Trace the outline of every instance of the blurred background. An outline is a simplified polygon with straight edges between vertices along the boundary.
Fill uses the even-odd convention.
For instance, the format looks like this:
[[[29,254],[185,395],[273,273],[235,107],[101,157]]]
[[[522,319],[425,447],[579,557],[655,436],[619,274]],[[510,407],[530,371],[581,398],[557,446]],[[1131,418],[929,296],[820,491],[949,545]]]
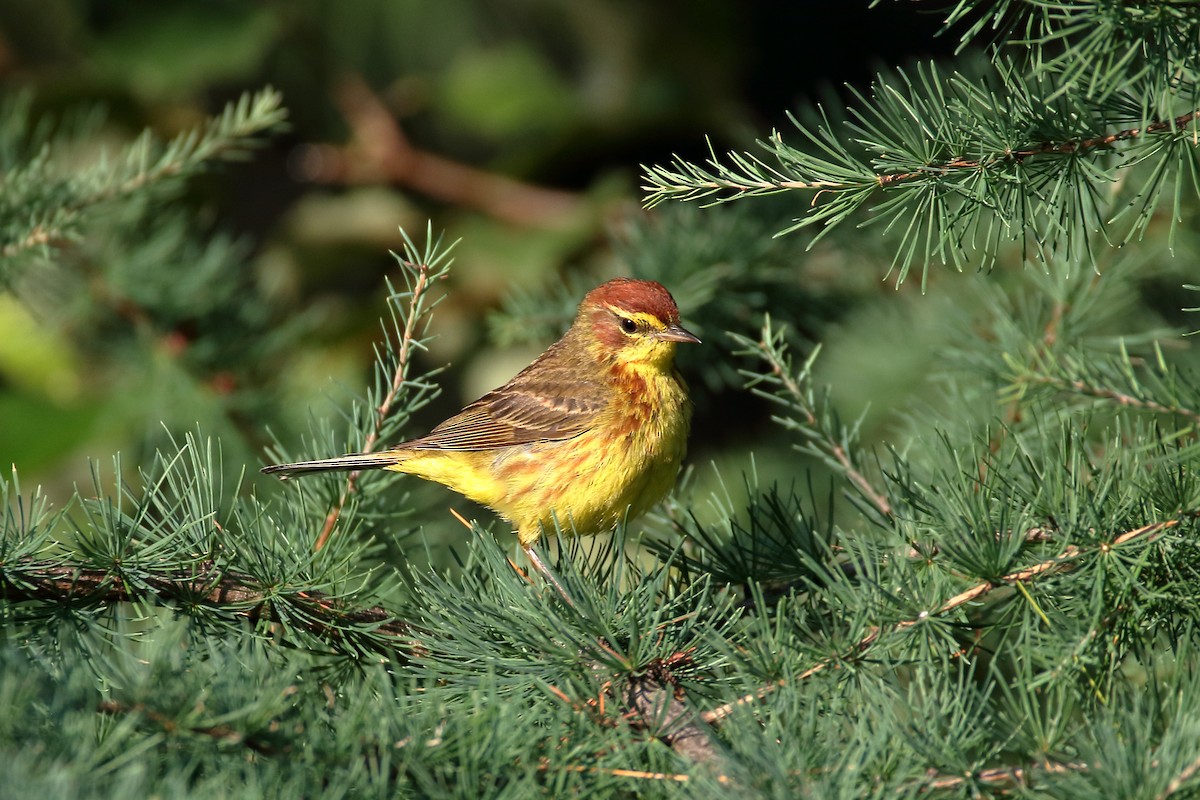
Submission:
[[[445,392],[412,423],[414,435],[516,372],[561,332],[584,289],[624,273],[663,279],[681,303],[686,324],[707,342],[681,358],[699,405],[691,461],[698,466],[715,459],[746,469],[750,451],[789,480],[797,475],[764,404],[743,391],[727,329],[755,336],[768,309],[791,323],[799,342],[827,341],[838,401],[853,416],[874,399],[915,391],[935,337],[932,323],[953,301],[924,300],[921,314],[911,314],[918,281],[897,289],[885,277],[890,256],[881,245],[851,239],[808,251],[809,233],[772,239],[809,197],[787,196],[704,210],[688,205],[641,210],[638,166],[740,148],[789,123],[785,113],[864,87],[879,67],[949,55],[956,40],[935,36],[940,20],[924,4],[707,0],[400,0],[237,2],[174,0],[6,0],[0,6],[0,92],[29,102],[33,125],[86,121],[71,157],[91,162],[149,129],[164,140],[195,127],[242,93],[270,85],[282,91],[289,126],[240,163],[225,164],[186,184],[169,207],[114,212],[56,253],[53,263],[0,299],[0,461],[18,466],[24,484],[43,483],[60,499],[88,478],[89,462],[122,451],[136,462],[171,433],[196,427],[221,438],[228,466],[255,472],[273,435],[296,453],[314,417],[334,417],[368,382],[401,229],[421,239],[427,222],[460,245],[422,367],[451,366],[437,377]],[[867,425],[887,425],[887,401]]]

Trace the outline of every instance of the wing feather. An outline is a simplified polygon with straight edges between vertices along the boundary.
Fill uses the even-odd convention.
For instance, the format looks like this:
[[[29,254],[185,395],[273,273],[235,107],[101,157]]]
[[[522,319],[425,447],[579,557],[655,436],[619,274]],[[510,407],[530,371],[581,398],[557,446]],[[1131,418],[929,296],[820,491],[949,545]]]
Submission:
[[[467,451],[479,451],[540,442],[572,439],[592,428],[606,406],[606,385],[565,359],[560,341],[504,386],[485,395],[436,427],[427,435],[400,446],[409,448]]]

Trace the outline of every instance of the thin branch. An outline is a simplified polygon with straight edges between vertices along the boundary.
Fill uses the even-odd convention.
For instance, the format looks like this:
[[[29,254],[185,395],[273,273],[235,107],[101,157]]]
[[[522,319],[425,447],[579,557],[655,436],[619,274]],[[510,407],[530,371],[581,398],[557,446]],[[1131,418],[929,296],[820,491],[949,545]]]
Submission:
[[[254,136],[278,129],[286,117],[281,95],[271,88],[252,95],[244,94],[237,103],[229,103],[220,114],[209,118],[201,131],[190,130],[179,134],[161,149],[161,154],[151,166],[145,166],[153,152],[154,142],[148,131],[129,148],[122,164],[112,168],[103,163],[91,169],[101,177],[99,188],[71,199],[58,208],[55,223],[43,222],[34,226],[22,239],[5,244],[0,251],[0,257],[9,258],[35,247],[66,242],[71,224],[87,209],[118,198],[130,196],[148,185],[191,174],[212,160],[240,155],[246,148],[255,144]],[[130,164],[138,165],[132,173],[128,172]],[[84,177],[93,177],[85,171]]]
[[[641,780],[668,781],[684,783],[690,781],[690,776],[686,774],[654,772],[616,768],[592,767],[580,765],[565,765],[565,771],[589,774],[600,774]],[[547,771],[551,768],[544,762],[541,766],[542,771]]]
[[[1001,164],[1020,164],[1034,157],[1073,155],[1091,152],[1123,142],[1170,130],[1180,130],[1200,117],[1200,108],[1167,120],[1156,120],[1140,128],[1128,128],[1084,139],[1044,143],[1021,149],[1004,151],[982,159],[957,157],[905,172],[887,173],[872,172],[868,165],[858,165],[847,178],[839,180],[802,180],[767,165],[755,156],[733,152],[728,155],[734,166],[726,166],[714,156],[708,162],[716,169],[715,173],[677,158],[675,162],[681,173],[666,167],[644,167],[642,190],[647,193],[648,204],[652,206],[668,196],[678,196],[686,200],[704,198],[723,191],[731,193],[723,199],[732,199],[739,195],[759,195],[791,190],[816,190],[818,197],[821,192],[861,190],[872,181],[880,188],[887,189],[910,181],[927,179],[961,171],[986,170]],[[783,144],[776,134],[774,139],[778,147]],[[780,154],[781,162],[789,160]]]
[[[1086,771],[1095,767],[1083,762],[1070,762],[1066,763],[1046,763],[1027,768],[1015,767],[1002,767],[986,769],[969,775],[947,775],[932,773],[915,786],[921,792],[961,788],[968,784],[981,784],[997,788],[1012,787],[1027,787],[1034,776],[1048,774],[1060,774]]]
[[[535,186],[450,160],[412,145],[387,107],[361,78],[352,75],[345,78],[338,87],[335,99],[351,132],[349,145],[308,145],[301,150],[296,164],[305,179],[325,183],[397,183],[457,206],[476,209],[501,221],[529,227],[559,228],[578,215],[584,205],[578,194]]]
[[[428,264],[410,265],[416,268],[416,279],[409,294],[408,310],[405,315],[405,325],[398,344],[395,365],[388,391],[375,411],[372,426],[365,439],[362,452],[371,453],[378,442],[381,431],[404,384],[407,375],[416,326],[424,294],[428,287]],[[323,548],[337,523],[349,497],[356,489],[361,472],[356,470],[348,474],[338,501],[328,513],[319,535],[314,544],[314,551]]]
[[[1164,800],[1177,792],[1186,784],[1200,774],[1200,756],[1190,762],[1186,767],[1168,783],[1167,787],[1157,796],[1156,800]]]
[[[135,715],[142,716],[156,723],[168,734],[176,734],[182,730],[194,734],[208,737],[227,744],[238,744],[262,755],[274,756],[280,753],[277,748],[263,741],[246,735],[227,725],[201,726],[191,726],[181,727],[177,722],[166,715],[141,703],[127,704],[116,701],[104,701],[98,705],[97,710],[102,713],[112,715]],[[292,749],[288,747],[285,751]]]
[[[29,249],[56,243],[62,239],[61,231],[57,232],[51,230],[44,225],[35,225],[24,238],[16,242],[11,242],[0,249],[0,257],[9,258]]]
[[[553,685],[545,687],[556,697],[569,706],[577,713],[590,717],[593,721],[602,726],[611,727],[615,725],[614,720],[604,715],[603,710],[603,703],[591,700],[586,703],[577,702],[568,696],[564,691]],[[607,684],[601,691],[607,691]],[[604,695],[601,694],[601,701]]]
[[[1111,401],[1125,407],[1147,411],[1159,414],[1181,417],[1194,424],[1200,424],[1200,412],[1178,406],[1168,406],[1157,402],[1136,397],[1114,389],[1091,385],[1082,380],[1072,380],[1050,375],[1028,375],[1020,377],[1019,382],[1036,383],[1053,387],[1097,399]]]
[[[826,432],[816,416],[809,395],[790,372],[790,365],[777,353],[770,340],[769,333],[764,331],[764,336],[755,344],[760,356],[768,365],[774,378],[793,400],[793,404],[804,416],[804,422],[808,429],[820,437],[826,451],[839,467],[845,477],[884,517],[891,518],[895,511],[886,495],[874,487],[866,477],[854,464],[845,447]]]
[[[1035,777],[1042,775],[1084,772],[1095,767],[1083,762],[1045,763],[1026,768],[1018,767],[1000,767],[987,769],[967,775],[946,775],[932,771],[910,787],[921,793],[939,790],[959,788],[967,784],[980,784],[999,788],[1028,786]],[[645,780],[668,781],[687,783],[690,779],[690,775],[678,773],[668,773],[577,765],[567,765],[563,769],[570,772],[607,775]],[[718,783],[729,783],[730,779],[726,776],[717,776]],[[549,764],[542,763],[542,771],[549,771]],[[1168,789],[1172,792],[1180,787],[1174,786]],[[1164,794],[1159,799],[1163,799],[1168,796]]]
[[[954,596],[933,612],[922,612],[917,618],[899,622],[886,629],[875,627],[845,653],[823,659],[795,677],[796,683],[836,665],[840,661],[861,653],[879,639],[882,634],[901,631],[916,626],[931,617],[945,614],[967,603],[978,600],[997,588],[1011,584],[1028,582],[1045,573],[1070,569],[1074,560],[1085,553],[1084,549],[1070,544],[1056,557],[1006,575],[996,581],[984,581]],[[716,724],[740,707],[758,702],[788,683],[788,679],[780,679],[758,689],[754,692],[703,713],[701,717],[706,723]],[[1147,525],[1121,534],[1109,542],[1097,547],[1102,553],[1139,538],[1148,538],[1181,524],[1179,517]]]
[[[987,168],[1000,163],[1020,163],[1030,158],[1043,155],[1073,155],[1111,146],[1116,143],[1167,130],[1180,130],[1200,116],[1200,108],[1169,120],[1162,120],[1151,122],[1143,128],[1130,128],[1082,140],[1074,140],[1056,143],[1049,142],[1033,147],[1004,153],[985,160],[955,158],[939,164],[932,164],[916,171],[878,175],[877,181],[882,189],[906,181],[962,169],[974,170]]]
[[[0,575],[0,597],[8,602],[34,601],[79,602],[102,604],[139,601],[151,595],[157,600],[174,602],[184,606],[197,605],[238,614],[254,621],[265,619],[277,622],[283,619],[278,606],[282,596],[261,586],[249,576],[233,572],[207,574],[139,575],[135,586],[131,580],[107,570],[27,562],[8,566]],[[338,599],[320,592],[306,591],[285,597],[289,605],[303,605],[304,614],[288,615],[288,621],[299,625],[315,635],[341,638],[346,625],[372,626],[371,631],[390,637],[409,637],[414,630],[409,624],[396,619],[394,614],[380,607],[349,609]]]

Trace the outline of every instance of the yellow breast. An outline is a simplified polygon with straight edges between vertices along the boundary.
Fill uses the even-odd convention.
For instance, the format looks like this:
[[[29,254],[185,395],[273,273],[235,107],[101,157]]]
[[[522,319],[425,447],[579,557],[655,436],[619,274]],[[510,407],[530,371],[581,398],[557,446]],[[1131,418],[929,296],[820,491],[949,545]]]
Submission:
[[[523,546],[533,543],[546,530],[553,530],[556,518],[563,531],[590,534],[608,530],[624,519],[642,514],[661,499],[673,486],[685,452],[692,408],[683,381],[674,370],[629,370],[621,378],[625,382],[595,426],[572,439],[536,443],[479,452],[415,451],[392,468],[438,482],[490,508],[513,524]]]

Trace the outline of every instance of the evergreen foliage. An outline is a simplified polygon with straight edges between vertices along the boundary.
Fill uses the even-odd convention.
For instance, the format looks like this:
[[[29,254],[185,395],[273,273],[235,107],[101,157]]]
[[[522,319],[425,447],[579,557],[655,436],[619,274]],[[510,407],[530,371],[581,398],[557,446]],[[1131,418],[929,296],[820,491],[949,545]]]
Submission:
[[[1200,191],[1200,169],[1195,142],[1200,125],[1199,9],[1192,3],[1006,2],[960,3],[947,17],[946,27],[977,16],[963,39],[983,33],[990,25],[1006,32],[985,68],[952,69],[929,63],[881,76],[842,113],[819,107],[793,119],[803,146],[790,145],[777,130],[762,145],[768,156],[734,152],[721,159],[715,152],[703,166],[678,159],[671,165],[646,167],[644,177],[650,206],[668,199],[728,201],[744,197],[794,191],[812,192],[812,204],[785,231],[816,225],[826,232],[844,223],[876,226],[897,236],[892,264],[899,283],[914,266],[939,261],[961,269],[967,265],[991,266],[1005,242],[1020,243],[1025,258],[1038,263],[1097,263],[1096,242],[1118,246],[1141,238],[1164,201],[1172,230],[1183,221],[1184,202]],[[855,213],[873,203],[868,215]]]
[[[65,503],[12,477],[0,481],[0,755],[10,796],[550,797],[1190,797],[1200,793],[1199,388],[1181,293],[1161,251],[1195,254],[1198,8],[1193,2],[963,2],[948,12],[968,43],[998,37],[988,69],[924,66],[884,78],[837,122],[830,111],[802,132],[808,151],[771,138],[774,165],[747,155],[647,169],[651,203],[679,197],[740,201],[726,208],[668,210],[622,235],[630,270],[668,283],[712,350],[683,365],[699,395],[735,385],[764,404],[791,448],[782,471],[698,467],[652,519],[606,536],[545,543],[572,604],[514,559],[503,525],[468,522],[449,566],[425,562],[414,481],[388,473],[326,474],[282,484],[248,478],[259,464],[256,442],[230,422],[172,425],[144,452],[104,461]],[[238,272],[238,246],[189,222],[172,187],[281,125],[279,96],[265,91],[167,145],[149,135],[120,154],[70,168],[62,155],[90,123],[38,127],[27,100],[14,103],[0,137],[5,176],[0,202],[2,284],[32,309],[66,315],[83,331],[121,328],[103,340],[139,354],[187,321],[196,342],[174,376],[187,385],[239,352],[240,383],[253,383],[276,346],[300,330],[270,324],[270,308]],[[826,278],[833,254],[844,271],[867,246],[840,229],[871,222],[900,277],[932,260],[997,269],[968,285],[925,275],[941,341],[920,392],[889,408],[887,429],[837,404],[838,386],[821,371],[856,303],[879,309],[862,274]],[[271,460],[374,449],[413,433],[412,417],[438,396],[438,369],[425,358],[453,247],[428,229],[396,255],[372,383],[332,420],[315,415],[304,442],[274,441]],[[517,294],[493,324],[509,340],[560,331],[586,282],[553,295]],[[815,189],[797,224],[779,223],[780,198],[758,207],[740,197]],[[61,277],[83,274],[95,280],[65,308]],[[79,241],[106,245],[123,258],[80,258]],[[1022,252],[1040,266],[1013,270]]]

